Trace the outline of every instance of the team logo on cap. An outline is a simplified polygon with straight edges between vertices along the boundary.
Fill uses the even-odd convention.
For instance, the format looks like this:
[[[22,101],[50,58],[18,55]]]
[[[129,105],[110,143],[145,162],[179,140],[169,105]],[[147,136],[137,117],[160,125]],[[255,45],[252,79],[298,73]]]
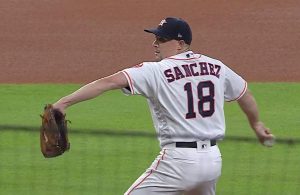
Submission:
[[[164,20],[161,21],[159,25],[160,26],[164,26],[162,25],[168,22],[164,19]]]

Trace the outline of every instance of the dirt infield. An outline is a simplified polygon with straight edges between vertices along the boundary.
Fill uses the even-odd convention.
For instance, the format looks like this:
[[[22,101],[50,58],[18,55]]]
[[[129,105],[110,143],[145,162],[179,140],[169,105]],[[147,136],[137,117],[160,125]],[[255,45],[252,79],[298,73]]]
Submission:
[[[249,81],[300,81],[300,57],[299,53],[300,43],[300,1],[294,0],[281,1],[277,0],[254,0],[242,1],[208,0],[199,1],[195,0],[184,1],[180,0],[149,1],[139,0],[114,1],[108,0],[29,0],[25,1],[17,0],[1,1],[0,14],[1,19],[0,28],[0,83],[84,83],[112,73],[126,67],[145,61],[153,60],[152,36],[143,32],[143,28],[154,27],[166,16],[174,16],[181,17],[189,22],[193,30],[194,37],[192,46],[194,51],[220,59],[239,73]]]

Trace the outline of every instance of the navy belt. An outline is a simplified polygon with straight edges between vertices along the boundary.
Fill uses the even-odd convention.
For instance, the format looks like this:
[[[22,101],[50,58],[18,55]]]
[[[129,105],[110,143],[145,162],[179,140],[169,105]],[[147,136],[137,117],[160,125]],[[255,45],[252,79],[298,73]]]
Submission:
[[[176,142],[176,147],[179,148],[197,148],[197,142]],[[217,141],[215,140],[210,140],[210,144],[211,146],[215,146]]]

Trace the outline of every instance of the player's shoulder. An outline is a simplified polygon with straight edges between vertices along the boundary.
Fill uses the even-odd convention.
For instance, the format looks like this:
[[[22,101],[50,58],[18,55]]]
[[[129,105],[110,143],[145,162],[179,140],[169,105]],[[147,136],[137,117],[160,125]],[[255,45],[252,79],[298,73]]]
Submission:
[[[153,71],[155,71],[159,69],[161,65],[159,62],[152,62],[146,61],[148,62],[143,62],[142,65],[144,68],[145,69]]]
[[[131,71],[143,73],[157,72],[159,70],[159,66],[160,66],[158,62],[144,62],[137,64],[129,68],[126,69]]]
[[[142,62],[140,63],[135,65],[130,68],[150,68],[154,66],[152,65],[157,65],[157,62]]]
[[[200,60],[203,61],[208,62],[213,64],[222,65],[222,66],[225,65],[222,61],[216,58],[211,57],[207,55],[201,54],[201,56]]]

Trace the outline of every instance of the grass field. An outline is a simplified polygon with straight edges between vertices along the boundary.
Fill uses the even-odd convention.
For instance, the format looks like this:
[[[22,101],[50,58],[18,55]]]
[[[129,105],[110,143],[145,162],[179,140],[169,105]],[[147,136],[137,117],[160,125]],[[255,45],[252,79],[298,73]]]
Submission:
[[[141,97],[126,97],[119,91],[110,92],[93,100],[81,103],[68,109],[67,116],[72,122],[70,129],[71,150],[62,156],[51,159],[46,159],[41,155],[39,145],[39,127],[41,120],[39,116],[45,103],[53,102],[76,89],[80,85],[7,85],[1,84],[0,89],[0,148],[1,152],[0,169],[0,194],[37,194],[56,194],[60,195],[71,194],[99,194],[110,195],[123,194],[135,179],[148,167],[159,152],[158,142],[155,137],[151,119],[145,99]],[[249,87],[255,95],[261,112],[261,117],[279,139],[278,143],[272,148],[261,147],[254,139],[254,135],[248,126],[246,119],[235,103],[229,103],[225,106],[227,126],[226,139],[219,143],[223,157],[223,166],[222,175],[217,187],[218,194],[256,195],[260,194],[281,195],[293,195],[299,194],[300,188],[300,151],[299,144],[300,134],[299,105],[300,83],[251,83]],[[233,140],[234,136],[241,137],[247,139]],[[290,143],[284,142],[291,138]]]

